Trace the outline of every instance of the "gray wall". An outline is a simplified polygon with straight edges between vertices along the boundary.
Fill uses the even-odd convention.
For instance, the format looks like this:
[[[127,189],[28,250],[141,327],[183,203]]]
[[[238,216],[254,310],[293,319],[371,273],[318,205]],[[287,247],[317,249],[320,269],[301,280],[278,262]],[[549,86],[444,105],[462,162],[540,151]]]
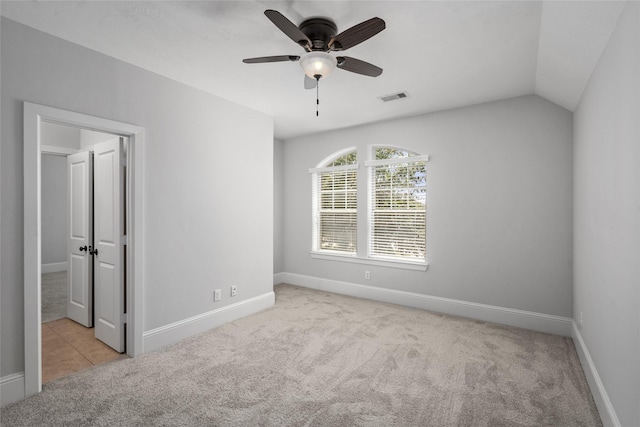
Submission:
[[[65,156],[47,155],[42,155],[41,172],[41,180],[42,184],[41,191],[41,246],[42,264],[67,262],[67,202],[68,198],[67,189],[67,160]]]
[[[278,139],[274,139],[274,261],[274,273],[278,273],[283,272],[283,262],[284,256],[283,237],[284,233],[283,190],[284,180],[283,182],[284,160],[284,142]]]
[[[575,119],[574,272],[574,315],[578,324],[583,313],[582,336],[622,426],[640,426],[640,284],[640,3],[629,2],[592,76],[575,113]]]
[[[41,247],[42,264],[67,262],[67,191],[66,156],[42,155],[41,180],[42,184],[41,193],[42,208],[41,217]],[[49,146],[77,150],[81,148],[81,129],[44,122],[41,125],[41,142],[43,146]]]
[[[41,145],[51,146],[75,150],[79,150],[81,147],[81,129],[50,123],[43,122],[41,125]]]
[[[526,96],[507,100],[289,140],[285,142],[284,163],[284,271],[299,274],[555,315],[572,317],[572,113],[536,96]],[[432,156],[427,166],[427,259],[430,268],[426,272],[322,260],[310,258],[311,240],[311,178],[308,170],[330,154],[346,147],[356,146],[361,162],[369,144],[390,144]],[[371,280],[364,280],[364,270],[371,270]]]
[[[1,26],[1,105],[2,109],[1,182],[1,352],[0,376],[24,371],[23,308],[23,100],[145,127],[144,170],[144,266],[144,327],[145,331],[272,291],[273,271],[273,122],[270,117],[106,56],[37,31],[3,18]],[[212,291],[230,284],[238,285],[238,296],[232,301],[227,297],[213,306]],[[238,173],[238,163],[246,173]]]
[[[80,145],[81,149],[86,149],[95,145],[96,144],[114,139],[116,136],[109,134],[89,130],[85,129],[80,129]]]

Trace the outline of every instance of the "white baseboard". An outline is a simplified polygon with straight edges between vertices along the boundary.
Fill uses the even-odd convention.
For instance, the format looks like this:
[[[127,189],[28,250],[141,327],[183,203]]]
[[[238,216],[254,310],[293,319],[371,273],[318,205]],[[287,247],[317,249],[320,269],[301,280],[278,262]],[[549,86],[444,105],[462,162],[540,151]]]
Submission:
[[[0,406],[4,407],[9,404],[21,400],[25,397],[25,391],[24,372],[8,375],[0,378]]]
[[[268,308],[275,304],[275,296],[274,292],[269,292],[258,296],[247,299],[236,303],[167,325],[144,332],[143,337],[143,352],[150,352],[178,342],[188,337],[204,332],[208,330],[247,316]]]
[[[55,263],[43,264],[41,266],[41,272],[42,274],[47,273],[59,272],[63,271],[67,271],[67,262],[57,262],[59,263]]]
[[[276,285],[282,283],[288,283],[285,281],[285,277],[287,273],[281,273],[283,272],[274,274],[273,284]]]
[[[363,285],[326,279],[285,272],[274,275],[274,281],[337,293],[383,302],[396,304],[435,312],[528,329],[536,331],[571,337],[571,318],[526,311],[470,302],[415,293]]]
[[[602,382],[582,336],[578,328],[576,323],[572,321],[572,337],[584,372],[603,424],[606,427],[622,427],[619,420]]]

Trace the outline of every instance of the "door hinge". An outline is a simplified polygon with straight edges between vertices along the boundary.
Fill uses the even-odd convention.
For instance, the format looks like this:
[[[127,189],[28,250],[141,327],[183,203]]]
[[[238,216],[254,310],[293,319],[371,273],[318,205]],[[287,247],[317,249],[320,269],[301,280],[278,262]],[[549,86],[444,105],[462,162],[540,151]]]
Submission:
[[[128,245],[128,235],[125,235],[121,236],[121,244],[124,245]]]
[[[127,165],[127,159],[126,154],[122,156],[121,155],[120,162],[122,167],[126,167]]]
[[[121,321],[123,324],[127,324],[128,322],[128,318],[127,313],[122,313],[121,317]]]

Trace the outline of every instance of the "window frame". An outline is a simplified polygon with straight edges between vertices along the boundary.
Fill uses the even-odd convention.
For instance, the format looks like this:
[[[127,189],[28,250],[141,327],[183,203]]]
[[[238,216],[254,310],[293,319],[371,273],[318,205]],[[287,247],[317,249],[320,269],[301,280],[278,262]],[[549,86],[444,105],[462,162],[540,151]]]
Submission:
[[[428,270],[426,239],[425,235],[425,255],[424,260],[416,259],[390,258],[370,255],[371,235],[372,222],[369,217],[370,213],[371,194],[373,190],[372,181],[372,167],[383,164],[398,163],[407,163],[409,159],[416,161],[429,162],[429,156],[419,154],[406,148],[384,144],[367,145],[366,154],[367,161],[359,161],[361,151],[354,147],[349,147],[338,151],[325,158],[314,168],[309,169],[312,179],[312,247],[309,256],[314,259],[326,260],[420,271]],[[318,173],[343,169],[356,169],[357,192],[356,249],[355,253],[339,252],[319,249],[318,244],[319,234],[317,213],[318,203]],[[407,152],[409,156],[390,159],[375,160],[376,150],[382,148],[387,148]],[[353,152],[356,152],[356,163],[351,165],[331,166],[325,166],[340,158]],[[425,232],[426,234],[426,210],[427,200],[425,200]],[[364,169],[365,175],[360,174]]]
[[[367,216],[366,220],[367,232],[367,248],[366,255],[368,259],[383,260],[387,262],[395,262],[422,265],[426,263],[426,210],[427,206],[426,201],[426,183],[425,186],[425,198],[424,217],[425,225],[424,258],[408,258],[381,255],[373,253],[374,247],[374,231],[375,223],[373,218],[375,210],[373,205],[375,198],[374,194],[377,189],[374,182],[375,167],[382,166],[415,163],[426,163],[430,160],[428,155],[422,155],[400,147],[384,146],[373,146],[372,155],[375,159],[375,153],[378,148],[395,148],[409,153],[409,156],[386,159],[369,160],[364,163],[367,170],[367,208],[366,212]]]
[[[356,147],[349,147],[339,151],[322,160],[317,167],[309,169],[312,179],[312,253],[335,256],[350,257],[357,256],[358,252],[358,183],[358,170],[360,165],[357,161],[357,151]],[[355,219],[355,252],[350,252],[346,251],[325,249],[321,248],[320,235],[321,213],[322,209],[320,200],[321,196],[321,190],[320,186],[321,174],[330,173],[338,173],[351,170],[355,170],[355,181],[356,187],[355,192],[356,196]],[[329,166],[342,157],[349,155],[354,152],[356,156],[356,163],[336,166]]]

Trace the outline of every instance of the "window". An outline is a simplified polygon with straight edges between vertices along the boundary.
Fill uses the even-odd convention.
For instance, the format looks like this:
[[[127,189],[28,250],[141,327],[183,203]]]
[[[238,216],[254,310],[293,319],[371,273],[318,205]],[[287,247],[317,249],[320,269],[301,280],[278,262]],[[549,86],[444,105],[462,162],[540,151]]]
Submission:
[[[357,173],[356,152],[352,151],[335,159],[325,166],[311,170],[314,174],[313,181],[313,209],[314,213],[313,224],[313,244],[314,250],[319,251],[335,252],[347,254],[356,254],[357,250]]]
[[[375,149],[375,160],[366,163],[370,170],[370,193],[368,220],[369,242],[369,256],[393,259],[424,261],[426,249],[426,159],[408,151],[383,147]]]
[[[317,257],[330,256],[339,256],[346,261],[387,264],[387,262],[424,265],[426,260],[426,163],[429,158],[397,147],[375,147],[371,152],[371,160],[364,162],[367,173],[359,177],[356,150],[352,148],[335,154],[311,170],[313,187],[313,243],[312,254]]]

